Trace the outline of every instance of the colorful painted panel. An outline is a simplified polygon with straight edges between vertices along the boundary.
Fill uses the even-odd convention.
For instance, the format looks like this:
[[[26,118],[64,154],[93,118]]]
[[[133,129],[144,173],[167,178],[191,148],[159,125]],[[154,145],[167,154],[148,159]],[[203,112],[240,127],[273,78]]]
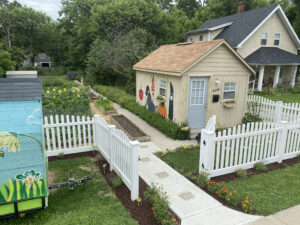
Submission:
[[[47,174],[45,157],[43,145],[42,124],[42,116],[41,103],[38,101],[26,101],[22,102],[0,102],[0,205],[11,202],[30,199],[38,197],[47,196]]]

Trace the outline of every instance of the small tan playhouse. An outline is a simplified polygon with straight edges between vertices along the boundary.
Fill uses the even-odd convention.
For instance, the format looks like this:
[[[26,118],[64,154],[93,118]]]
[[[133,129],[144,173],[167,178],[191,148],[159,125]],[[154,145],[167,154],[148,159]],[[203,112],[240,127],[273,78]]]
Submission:
[[[143,59],[138,63],[133,66],[136,71],[136,99],[139,104],[145,106],[151,111],[155,111],[166,119],[174,120],[178,124],[188,123],[192,130],[197,130],[205,127],[207,120],[213,115],[217,115],[217,127],[223,128],[233,126],[242,122],[246,107],[246,100],[248,91],[249,75],[256,73],[233,48],[224,40],[212,40],[214,41],[183,43],[162,46]]]

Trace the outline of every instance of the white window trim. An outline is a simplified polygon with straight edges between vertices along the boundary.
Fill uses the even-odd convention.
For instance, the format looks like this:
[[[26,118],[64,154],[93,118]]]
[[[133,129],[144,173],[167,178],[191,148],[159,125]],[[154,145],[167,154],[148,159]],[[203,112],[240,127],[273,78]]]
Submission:
[[[166,97],[166,94],[167,84],[166,80],[160,80],[160,86],[159,91],[159,95],[163,97]],[[161,89],[162,89],[166,90],[164,91],[165,93],[165,95],[162,95],[161,93]],[[164,83],[164,85],[161,84]]]
[[[192,96],[190,93],[190,101],[189,99],[190,103],[190,106],[200,106],[205,105],[205,100],[206,86],[206,80],[200,80],[204,82],[203,85],[204,85],[203,88],[203,95],[202,104],[192,104],[191,98],[192,100]],[[192,88],[193,90],[192,86],[190,91],[192,92]]]
[[[261,35],[261,41],[262,43],[262,40],[266,40],[266,44],[264,44],[265,45],[267,45],[268,39],[268,33],[266,32],[262,32]],[[266,37],[264,39],[263,36],[265,33]],[[262,46],[263,44],[261,43]]]
[[[274,44],[275,46],[279,46],[280,42],[280,35],[281,37],[280,33],[275,33],[274,36]],[[278,45],[275,45],[275,41],[278,40],[279,41]],[[276,35],[279,35],[279,37],[276,37]]]
[[[234,100],[236,99],[237,85],[237,83],[235,82],[224,82],[223,90],[223,94],[222,98],[223,96],[223,101]],[[224,93],[227,92],[233,92],[234,90],[235,95],[234,93],[234,98],[232,99],[225,99],[224,97]],[[228,90],[225,90],[225,84],[227,84],[228,83],[234,83],[235,84],[234,89],[230,90],[232,89]]]

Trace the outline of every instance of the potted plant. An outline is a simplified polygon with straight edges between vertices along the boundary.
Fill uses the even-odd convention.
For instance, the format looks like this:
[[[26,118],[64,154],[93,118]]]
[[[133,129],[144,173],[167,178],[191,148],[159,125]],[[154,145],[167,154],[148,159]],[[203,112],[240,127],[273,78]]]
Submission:
[[[190,139],[189,138],[190,134],[190,130],[189,126],[183,126],[185,127],[181,127],[180,130],[182,134],[184,140]]]

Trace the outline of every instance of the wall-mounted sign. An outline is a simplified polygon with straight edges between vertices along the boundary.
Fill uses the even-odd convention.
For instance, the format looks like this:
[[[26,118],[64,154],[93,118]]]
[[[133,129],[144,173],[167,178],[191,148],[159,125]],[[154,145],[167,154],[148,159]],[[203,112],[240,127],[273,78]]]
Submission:
[[[215,88],[217,89],[213,89],[213,93],[220,91],[220,88]]]

